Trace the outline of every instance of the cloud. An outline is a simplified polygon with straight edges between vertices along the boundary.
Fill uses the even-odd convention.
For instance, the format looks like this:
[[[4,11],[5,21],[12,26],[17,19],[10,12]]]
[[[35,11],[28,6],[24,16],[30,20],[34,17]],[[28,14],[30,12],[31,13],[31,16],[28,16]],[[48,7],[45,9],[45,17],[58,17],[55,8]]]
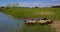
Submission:
[[[38,2],[21,2],[19,3],[21,7],[22,6],[29,7],[30,6],[31,7],[36,5],[40,5],[39,4]]]
[[[29,7],[39,6],[40,7],[47,7],[56,5],[60,5],[60,3],[48,3],[36,2],[19,2],[20,4],[20,6]]]
[[[0,0],[0,4],[1,6],[11,3],[16,3],[17,2],[21,5],[19,6],[30,7],[38,6],[41,7],[46,7],[56,5],[60,5],[60,0],[23,0],[17,1],[19,0],[14,1],[16,0],[12,0],[8,1],[10,0],[7,0],[3,1],[5,0]]]

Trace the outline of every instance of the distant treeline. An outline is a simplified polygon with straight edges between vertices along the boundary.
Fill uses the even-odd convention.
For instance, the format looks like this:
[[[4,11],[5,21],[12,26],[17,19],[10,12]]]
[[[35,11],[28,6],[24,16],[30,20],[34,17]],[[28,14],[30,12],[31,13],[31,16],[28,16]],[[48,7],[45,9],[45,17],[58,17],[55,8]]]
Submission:
[[[0,7],[1,8],[7,8],[5,9],[14,8],[40,8],[38,7],[2,7],[4,6]]]
[[[41,8],[39,7],[23,7],[13,6],[15,7],[11,6],[13,7],[8,6],[4,7],[3,5],[1,8],[0,6],[0,10],[2,8],[10,9],[8,8]],[[60,6],[52,6],[50,7],[42,7],[45,8],[60,8]]]
[[[60,8],[60,6],[53,6],[50,8]]]

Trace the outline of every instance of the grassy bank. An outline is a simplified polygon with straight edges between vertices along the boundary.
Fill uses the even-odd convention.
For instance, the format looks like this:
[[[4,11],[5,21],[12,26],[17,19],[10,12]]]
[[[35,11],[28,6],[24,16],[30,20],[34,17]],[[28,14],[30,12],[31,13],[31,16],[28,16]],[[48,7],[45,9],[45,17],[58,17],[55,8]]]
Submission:
[[[39,18],[44,17],[55,20],[60,20],[60,8],[13,8],[7,9],[3,8],[5,9],[0,9],[0,11],[5,13],[8,14],[12,15],[14,18],[23,18],[30,17],[34,18],[38,17]],[[53,32],[54,29],[52,30],[51,26],[47,25],[42,26],[40,25],[24,25],[23,30],[22,28],[23,32],[38,32],[36,31],[41,32]]]
[[[15,18],[21,18],[30,17],[34,17],[32,18],[37,17],[46,17],[52,19],[60,19],[60,8],[11,8],[9,9],[0,9],[1,11],[7,14],[13,15]],[[53,12],[55,14],[49,14],[50,13]],[[41,13],[42,11],[43,13],[42,15]],[[46,14],[45,16],[44,14],[44,12]],[[47,10],[48,12],[46,12]],[[47,13],[48,13],[47,15],[46,13]]]
[[[43,25],[37,24],[35,25],[25,25],[22,30],[24,31],[22,32],[55,32],[54,28],[53,30],[52,27],[49,25]]]

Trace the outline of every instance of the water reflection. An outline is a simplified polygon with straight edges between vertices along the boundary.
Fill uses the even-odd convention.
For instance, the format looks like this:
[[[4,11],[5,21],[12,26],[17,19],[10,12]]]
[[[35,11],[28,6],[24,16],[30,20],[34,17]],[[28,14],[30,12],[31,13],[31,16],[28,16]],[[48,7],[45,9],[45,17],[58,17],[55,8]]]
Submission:
[[[24,21],[21,19],[14,19],[11,15],[7,15],[1,12],[0,13],[0,32],[16,32],[18,28],[21,28],[24,24]],[[19,27],[17,25],[17,21],[19,25]]]

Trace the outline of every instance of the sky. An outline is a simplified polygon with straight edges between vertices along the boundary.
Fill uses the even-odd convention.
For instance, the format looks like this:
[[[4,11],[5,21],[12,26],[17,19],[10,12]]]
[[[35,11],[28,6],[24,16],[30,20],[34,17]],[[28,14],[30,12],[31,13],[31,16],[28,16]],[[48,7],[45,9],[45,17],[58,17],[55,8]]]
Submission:
[[[32,7],[36,6],[41,7],[48,7],[56,5],[60,5],[60,0],[0,0],[0,6],[3,6],[9,4],[10,3],[14,4],[12,3],[19,3],[20,6],[25,7]]]

